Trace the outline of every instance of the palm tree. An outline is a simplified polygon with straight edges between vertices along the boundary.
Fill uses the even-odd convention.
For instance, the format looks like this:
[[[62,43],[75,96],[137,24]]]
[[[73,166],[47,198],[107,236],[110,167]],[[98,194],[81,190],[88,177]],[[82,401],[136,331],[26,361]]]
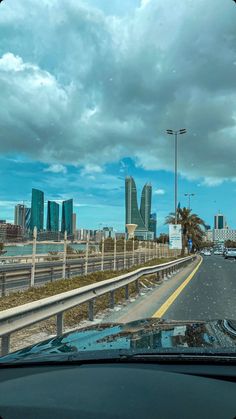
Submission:
[[[205,223],[197,214],[191,214],[192,210],[185,207],[182,208],[178,207],[177,212],[177,223],[182,225],[182,233],[183,237],[182,244],[182,255],[184,255],[185,247],[187,247],[189,239],[192,239],[193,248],[199,248],[200,243],[203,239],[204,232],[203,228],[207,227]],[[170,213],[166,218],[166,224],[175,224],[175,213]]]

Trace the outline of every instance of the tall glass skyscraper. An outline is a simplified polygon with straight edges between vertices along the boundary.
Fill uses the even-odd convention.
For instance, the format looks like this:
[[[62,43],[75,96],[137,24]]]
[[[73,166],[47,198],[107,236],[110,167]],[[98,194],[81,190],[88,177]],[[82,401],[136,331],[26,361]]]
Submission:
[[[137,191],[135,183],[133,177],[126,177],[125,184],[125,190],[126,212],[126,224],[138,224],[134,234],[140,239],[148,240],[153,239],[155,234],[154,227],[155,222],[151,218],[152,189],[151,184],[145,184],[142,191],[141,200],[140,210],[139,211],[137,196]]]
[[[151,213],[149,225],[149,230],[153,232],[154,234],[154,239],[156,239],[157,233],[157,218],[156,213],[153,213],[152,215]]]
[[[68,200],[62,202],[62,214],[61,231],[63,234],[66,230],[67,231],[67,235],[72,235],[73,233],[73,199]]]
[[[47,231],[58,232],[59,230],[59,204],[53,201],[48,201],[47,212]]]
[[[31,226],[31,208],[25,208],[25,230],[28,231],[30,230]]]
[[[133,178],[131,177],[126,177],[125,182],[125,190],[126,212],[126,224],[137,224],[137,230],[141,230],[145,231],[147,230],[145,225],[144,220],[143,220],[138,207],[137,196],[137,191],[135,183]]]
[[[151,212],[151,208],[152,192],[152,188],[151,184],[145,184],[142,191],[141,200],[140,213],[143,220],[146,228],[149,229],[150,218]]]
[[[44,193],[41,191],[36,189],[32,189],[31,211],[31,230],[32,232],[35,226],[36,226],[38,231],[43,231],[44,223]]]
[[[220,214],[215,215],[214,218],[214,228],[217,229],[225,229],[227,227],[227,223],[224,215],[223,215],[219,213]]]

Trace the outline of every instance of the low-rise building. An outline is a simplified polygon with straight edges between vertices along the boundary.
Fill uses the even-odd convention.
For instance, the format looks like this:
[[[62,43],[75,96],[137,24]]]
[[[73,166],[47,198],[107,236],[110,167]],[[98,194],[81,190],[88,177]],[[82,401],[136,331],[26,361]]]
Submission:
[[[18,225],[14,225],[9,223],[0,223],[0,242],[12,242],[21,241],[23,238],[23,232],[22,227]]]
[[[223,242],[229,240],[236,241],[236,230],[229,229],[225,229],[225,228],[223,229],[214,229],[213,232],[213,241],[216,242]]]

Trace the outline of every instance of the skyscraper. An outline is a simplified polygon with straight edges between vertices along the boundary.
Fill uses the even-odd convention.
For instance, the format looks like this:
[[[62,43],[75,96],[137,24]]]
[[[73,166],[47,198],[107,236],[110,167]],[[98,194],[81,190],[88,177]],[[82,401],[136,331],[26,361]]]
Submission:
[[[149,229],[150,218],[151,212],[151,208],[152,192],[152,188],[151,184],[145,184],[142,191],[141,200],[140,213],[145,225],[146,229]]]
[[[214,229],[225,229],[227,226],[226,220],[224,215],[223,215],[219,213],[220,214],[215,215],[214,218]]]
[[[36,226],[38,231],[43,231],[44,223],[44,193],[41,191],[33,188],[32,190],[31,209],[31,230],[32,232],[35,226]]]
[[[26,209],[25,205],[21,204],[17,204],[15,207],[15,213],[14,220],[14,224],[17,225],[21,226],[23,230],[25,227],[25,213]]]
[[[151,213],[149,225],[149,230],[153,232],[154,236],[154,239],[156,239],[157,233],[157,218],[156,213],[153,213],[152,215]]]
[[[59,230],[59,204],[53,201],[48,201],[47,212],[47,231],[58,232]]]
[[[140,211],[138,207],[137,195],[137,191],[135,183],[133,177],[126,177],[125,184],[125,190],[126,212],[126,224],[137,224],[137,227],[135,231],[135,236],[141,239],[152,239],[154,235],[150,227],[151,198],[152,192],[152,188],[150,184],[146,184],[143,189],[142,193]]]
[[[63,201],[62,206],[62,214],[61,231],[63,234],[66,230],[67,231],[67,235],[72,235],[73,233],[73,199],[68,199],[70,200]]]
[[[25,229],[26,231],[30,230],[31,226],[31,208],[25,208]]]
[[[131,177],[126,177],[125,183],[126,211],[126,224],[137,224],[137,230],[141,230],[145,231],[147,230],[145,226],[144,222],[142,218],[138,207],[137,196],[137,191],[135,183],[133,178]]]

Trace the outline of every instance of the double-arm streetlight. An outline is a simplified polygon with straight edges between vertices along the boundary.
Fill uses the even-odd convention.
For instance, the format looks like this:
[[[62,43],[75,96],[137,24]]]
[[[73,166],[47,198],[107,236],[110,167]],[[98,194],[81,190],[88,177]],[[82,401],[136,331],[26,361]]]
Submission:
[[[184,194],[187,198],[188,196],[188,207],[190,211],[191,205],[191,197],[195,196],[195,194],[193,193],[186,193]]]
[[[167,131],[166,129],[167,134],[176,136],[175,137],[175,224],[177,224],[177,199],[178,189],[177,191],[178,183],[177,185],[178,181],[178,135],[181,135],[186,133],[187,131],[186,129],[182,129],[178,130],[177,131],[168,129]]]

